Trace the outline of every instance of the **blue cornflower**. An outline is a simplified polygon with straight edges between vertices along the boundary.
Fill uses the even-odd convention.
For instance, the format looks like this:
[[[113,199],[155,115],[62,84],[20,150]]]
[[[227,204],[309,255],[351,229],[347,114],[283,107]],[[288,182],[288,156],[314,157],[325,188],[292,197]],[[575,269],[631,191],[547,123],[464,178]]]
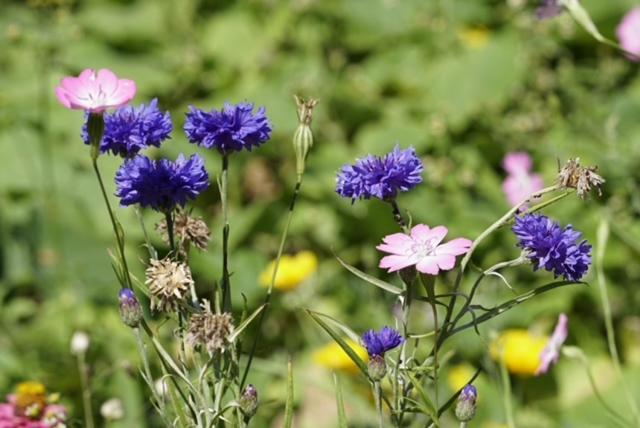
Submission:
[[[145,156],[139,155],[125,162],[116,173],[115,181],[117,186],[116,195],[121,198],[121,205],[126,206],[138,203],[144,207],[150,207],[155,210],[163,212],[169,212],[177,206],[184,206],[188,199],[194,199],[209,186],[209,182],[202,158],[198,155],[192,155],[187,161],[181,153],[175,162],[164,159],[154,161]]]
[[[185,125],[184,130],[190,142],[209,149],[214,148],[224,154],[246,149],[250,151],[268,140],[271,135],[271,127],[263,106],[253,113],[253,103],[240,103],[236,105],[226,103],[221,111],[213,110],[206,112],[190,105]]]
[[[383,356],[388,351],[395,348],[404,342],[404,339],[395,329],[385,326],[378,332],[371,330],[365,332],[362,339],[370,357],[379,356]]]
[[[561,275],[567,280],[578,281],[585,275],[591,263],[591,245],[585,240],[578,242],[582,234],[569,225],[563,229],[560,225],[544,215],[530,214],[520,217],[516,217],[515,224],[512,229],[519,240],[518,246],[527,251],[528,257],[532,262],[535,270],[541,268],[554,273],[555,278]]]
[[[110,151],[114,154],[124,157],[133,157],[141,150],[149,146],[159,147],[162,142],[170,137],[173,128],[170,113],[161,111],[158,107],[158,100],[154,98],[147,106],[143,104],[136,108],[131,106],[124,106],[111,113],[104,114],[104,133],[100,148],[101,153]],[[81,133],[85,144],[90,144],[86,120]]]
[[[370,155],[363,159],[357,160],[355,164],[343,166],[337,177],[336,193],[344,197],[351,198],[353,203],[356,199],[369,199],[373,197],[383,200],[389,200],[395,198],[399,192],[406,192],[422,182],[423,165],[420,159],[416,156],[415,151],[412,147],[402,151],[397,144],[392,151],[383,157]]]

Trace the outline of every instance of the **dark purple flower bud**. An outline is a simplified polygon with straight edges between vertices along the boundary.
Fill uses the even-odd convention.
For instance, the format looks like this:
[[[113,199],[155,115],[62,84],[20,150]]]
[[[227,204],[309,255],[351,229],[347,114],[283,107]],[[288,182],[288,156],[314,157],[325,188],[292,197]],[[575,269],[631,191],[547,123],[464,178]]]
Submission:
[[[378,333],[373,330],[370,330],[364,333],[363,338],[364,345],[370,357],[379,356],[383,356],[388,351],[395,348],[403,343],[404,339],[395,329],[385,326]]]
[[[465,386],[458,397],[457,406],[456,404],[455,413],[459,421],[464,422],[470,421],[474,417],[476,412],[477,390],[474,385],[468,384],[470,385]]]
[[[252,384],[246,385],[246,387],[242,395],[239,400],[239,405],[242,411],[246,418],[251,418],[256,414],[258,407],[259,403],[257,390]]]
[[[121,318],[124,323],[128,326],[133,328],[137,328],[143,316],[142,308],[132,289],[124,288],[119,291],[119,302]]]

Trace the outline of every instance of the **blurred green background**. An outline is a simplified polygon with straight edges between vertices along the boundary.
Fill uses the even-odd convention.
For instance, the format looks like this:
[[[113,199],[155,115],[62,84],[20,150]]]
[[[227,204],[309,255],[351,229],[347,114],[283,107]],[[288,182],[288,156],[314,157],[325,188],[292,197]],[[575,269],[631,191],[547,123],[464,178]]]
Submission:
[[[296,378],[296,427],[333,427],[335,408],[331,371],[313,362],[312,352],[330,341],[302,312],[309,307],[335,316],[359,332],[393,322],[391,297],[346,273],[333,258],[334,253],[372,274],[394,281],[378,268],[377,242],[396,228],[387,205],[376,201],[350,203],[334,194],[335,175],[340,166],[369,153],[384,154],[396,144],[415,147],[425,164],[424,184],[398,200],[417,222],[448,225],[452,236],[474,237],[509,208],[500,186],[505,175],[500,164],[507,151],[523,150],[534,156],[534,167],[550,185],[561,162],[578,155],[585,164],[598,164],[606,181],[603,197],[583,201],[571,196],[547,211],[563,224],[572,223],[594,245],[599,220],[609,218],[613,226],[605,260],[617,336],[626,375],[640,397],[640,221],[640,83],[636,65],[611,48],[598,44],[566,15],[540,23],[534,13],[537,2],[521,0],[253,0],[238,2],[227,0],[1,0],[0,9],[0,245],[0,397],[21,380],[40,379],[69,406],[77,426],[81,418],[79,376],[68,346],[73,331],[88,331],[92,341],[89,353],[96,411],[107,398],[118,397],[125,401],[126,419],[107,426],[132,427],[159,426],[137,374],[138,359],[132,334],[118,319],[117,286],[106,249],[113,244],[110,224],[92,172],[88,149],[79,138],[83,114],[60,107],[52,92],[61,77],[89,68],[109,68],[139,84],[135,105],[155,97],[174,119],[174,136],[152,155],[174,158],[179,152],[203,154],[212,179],[220,172],[220,157],[189,144],[181,130],[188,104],[207,109],[246,100],[265,107],[274,129],[273,139],[257,151],[232,156],[231,236],[234,300],[244,293],[254,308],[265,294],[257,278],[274,255],[296,173],[291,138],[297,124],[293,94],[320,98],[313,122],[315,140],[286,252],[312,250],[321,262],[313,278],[291,292],[277,294],[261,334],[256,367],[249,380],[259,388],[262,405],[254,426],[279,426],[283,409],[287,355],[293,355]],[[467,361],[476,367],[492,367],[485,348],[491,331],[520,326],[548,333],[561,310],[571,318],[569,343],[583,347],[595,365],[597,381],[610,404],[624,412],[625,403],[608,355],[598,288],[592,271],[586,279],[591,285],[561,289],[488,322],[480,339],[472,331],[462,334],[448,346],[456,351],[451,364]],[[579,364],[564,360],[545,378],[512,380],[518,427],[609,427]],[[208,253],[194,253],[192,266],[203,295],[220,275],[221,234],[218,193],[214,184],[196,204],[195,212],[206,219],[214,234]],[[489,369],[480,377],[480,412],[472,427],[499,427],[505,420],[496,372]],[[352,426],[374,426],[375,420],[364,380],[342,373]],[[604,34],[612,38],[617,24],[634,0],[585,0],[583,4]],[[513,236],[506,229],[487,240],[476,253],[473,263],[485,267],[518,255]],[[137,221],[132,209],[117,209],[128,236],[128,252],[134,274],[142,279],[145,254]],[[550,275],[523,267],[505,273],[517,293],[549,281]],[[480,299],[488,305],[511,298],[512,294],[498,279],[485,282]],[[120,159],[104,156],[100,160],[109,188]],[[148,228],[161,219],[155,212],[145,212]],[[430,330],[426,309],[415,319]]]

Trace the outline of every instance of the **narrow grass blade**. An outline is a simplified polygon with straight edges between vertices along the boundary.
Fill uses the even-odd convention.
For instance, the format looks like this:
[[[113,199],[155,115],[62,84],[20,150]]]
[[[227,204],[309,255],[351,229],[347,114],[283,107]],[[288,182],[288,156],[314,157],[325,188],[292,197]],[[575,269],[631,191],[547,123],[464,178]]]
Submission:
[[[247,318],[239,325],[229,337],[229,341],[232,342],[237,338],[260,313],[265,308],[266,304],[264,304],[259,307]]]
[[[336,396],[338,417],[338,428],[348,428],[348,424],[345,411],[341,384],[339,378],[335,372],[333,374],[334,383],[336,392]]]
[[[292,428],[293,418],[294,396],[293,371],[292,362],[290,357],[287,366],[287,389],[285,409],[284,428]]]
[[[393,294],[398,295],[402,294],[403,290],[391,284],[384,281],[378,279],[370,275],[365,273],[343,261],[340,257],[336,256],[336,258],[340,264],[352,273],[365,281],[382,289]]]

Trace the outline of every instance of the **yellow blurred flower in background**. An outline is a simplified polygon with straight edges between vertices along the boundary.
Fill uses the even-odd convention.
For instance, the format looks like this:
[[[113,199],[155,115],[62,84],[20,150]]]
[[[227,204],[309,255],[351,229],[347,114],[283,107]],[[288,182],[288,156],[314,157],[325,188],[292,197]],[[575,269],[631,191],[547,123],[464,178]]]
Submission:
[[[297,288],[300,284],[306,280],[317,270],[318,264],[318,260],[315,254],[310,251],[303,251],[293,256],[284,254],[281,258],[274,286],[277,289],[285,291],[291,290]],[[266,269],[260,274],[259,281],[264,288],[270,285],[275,266],[275,260],[270,262]]]
[[[346,371],[352,373],[357,373],[359,370],[357,366],[340,346],[340,345],[335,342],[331,342],[315,351],[313,354],[313,359],[316,363],[329,369]],[[367,362],[368,356],[366,349],[358,343],[349,339],[345,339],[345,341],[348,345],[363,361]]]
[[[18,384],[15,391],[15,401],[16,405],[19,409],[24,410],[33,406],[36,405],[39,410],[45,409],[46,401],[46,389],[44,385],[38,382],[29,381]]]
[[[472,49],[479,49],[484,47],[487,45],[490,35],[490,31],[483,27],[470,27],[459,30],[458,34],[463,43],[467,48]]]
[[[535,335],[525,329],[509,329],[502,332],[498,338],[491,344],[490,351],[491,357],[497,361],[501,361],[501,355],[509,372],[521,376],[534,376],[541,362],[540,358],[541,354],[549,339],[548,337]]]
[[[457,391],[461,389],[466,386],[475,373],[474,368],[470,364],[466,363],[462,363],[451,367],[448,373],[447,378],[447,382],[449,386],[452,391]]]

